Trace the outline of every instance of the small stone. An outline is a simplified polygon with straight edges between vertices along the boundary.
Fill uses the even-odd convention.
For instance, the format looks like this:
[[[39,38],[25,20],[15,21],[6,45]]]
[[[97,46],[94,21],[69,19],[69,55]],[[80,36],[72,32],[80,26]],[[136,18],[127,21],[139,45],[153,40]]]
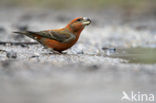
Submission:
[[[106,47],[102,47],[102,50],[107,50],[109,48]]]
[[[105,51],[106,51],[106,55],[108,55],[108,56],[116,52],[116,48],[109,48],[103,47],[102,50]]]
[[[109,48],[108,50],[112,53],[114,53],[116,50],[116,48]]]
[[[11,52],[7,52],[6,55],[8,58],[11,58],[16,59],[17,57],[17,53],[13,51],[9,51]]]
[[[80,51],[78,51],[77,54],[84,54],[84,51],[82,50]]]
[[[113,53],[116,51],[116,48],[109,48],[103,47],[102,50],[105,50],[110,52]]]
[[[35,54],[30,57],[32,58],[39,57],[41,55],[38,53],[33,53]]]
[[[0,52],[7,52],[4,50],[0,49]]]
[[[39,57],[40,56],[34,55],[30,57],[33,58]]]
[[[28,47],[28,45],[24,44],[19,45],[24,48],[24,47]]]

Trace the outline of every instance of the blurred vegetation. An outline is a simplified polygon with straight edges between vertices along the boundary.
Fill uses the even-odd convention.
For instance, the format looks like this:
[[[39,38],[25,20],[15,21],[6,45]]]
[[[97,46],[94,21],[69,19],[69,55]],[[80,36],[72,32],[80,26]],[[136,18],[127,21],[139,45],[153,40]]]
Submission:
[[[14,7],[34,8],[54,9],[57,10],[81,10],[94,11],[108,9],[119,10],[125,13],[124,14],[123,18],[124,17],[128,18],[129,16],[134,15],[137,17],[137,15],[152,15],[156,16],[156,0],[0,0],[0,7],[3,8],[1,7],[9,8]]]
[[[98,9],[110,7],[114,7],[129,8],[136,8],[140,9],[145,8],[152,8],[156,9],[156,0],[0,0],[0,6],[3,7],[1,6],[10,7],[15,7],[19,6],[20,7],[39,7],[48,8],[63,9],[78,8],[82,8],[82,9],[86,8],[91,9]]]

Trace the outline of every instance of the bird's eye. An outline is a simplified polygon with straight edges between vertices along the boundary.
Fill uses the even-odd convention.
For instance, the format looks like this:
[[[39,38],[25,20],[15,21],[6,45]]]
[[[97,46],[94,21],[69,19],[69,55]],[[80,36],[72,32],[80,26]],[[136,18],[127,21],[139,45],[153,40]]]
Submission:
[[[77,19],[77,21],[81,21],[81,19]]]

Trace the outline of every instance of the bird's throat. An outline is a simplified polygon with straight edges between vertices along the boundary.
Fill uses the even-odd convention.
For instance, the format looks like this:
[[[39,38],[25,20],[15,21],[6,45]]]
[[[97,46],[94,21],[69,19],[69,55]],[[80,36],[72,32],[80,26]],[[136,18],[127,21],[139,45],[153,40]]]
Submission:
[[[80,35],[80,34],[84,28],[84,26],[78,26],[68,25],[64,28],[68,28],[68,31],[71,32],[76,35]]]

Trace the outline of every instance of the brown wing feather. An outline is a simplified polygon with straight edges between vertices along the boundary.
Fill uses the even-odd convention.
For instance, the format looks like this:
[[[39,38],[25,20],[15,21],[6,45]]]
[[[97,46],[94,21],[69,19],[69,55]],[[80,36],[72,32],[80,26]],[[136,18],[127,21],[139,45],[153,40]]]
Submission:
[[[43,37],[55,40],[60,42],[64,42],[66,39],[70,38],[70,35],[68,33],[62,32],[48,31],[42,31],[38,32],[31,32],[33,34],[39,35]],[[30,33],[30,31],[28,32]]]
[[[75,35],[69,32],[65,31],[43,31],[37,32],[29,31],[26,31],[22,32],[13,32],[16,33],[23,34],[37,40],[39,36],[40,39],[42,37],[50,39],[55,40],[59,42],[64,42],[65,43],[70,42],[70,41],[75,39],[76,38]]]

